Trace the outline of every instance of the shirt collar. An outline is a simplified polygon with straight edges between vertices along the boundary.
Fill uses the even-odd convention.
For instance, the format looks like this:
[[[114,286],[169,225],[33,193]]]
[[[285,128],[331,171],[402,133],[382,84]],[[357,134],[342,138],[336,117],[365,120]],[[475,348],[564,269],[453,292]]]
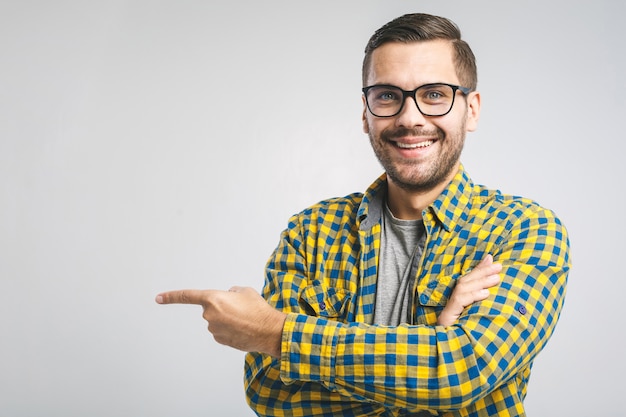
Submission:
[[[468,209],[474,188],[474,184],[461,163],[459,169],[452,180],[440,195],[428,208],[446,231],[453,230],[460,221],[467,219],[469,210]]]
[[[369,230],[374,224],[379,223],[382,215],[383,205],[387,192],[387,179],[386,174],[382,174],[366,191],[364,194],[358,210],[358,226],[360,230]]]

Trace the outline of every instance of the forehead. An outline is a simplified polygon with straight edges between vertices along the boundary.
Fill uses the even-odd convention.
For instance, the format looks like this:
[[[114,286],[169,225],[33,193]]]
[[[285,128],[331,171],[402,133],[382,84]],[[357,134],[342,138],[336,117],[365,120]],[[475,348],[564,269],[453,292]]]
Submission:
[[[367,85],[378,84],[392,84],[407,89],[412,89],[423,84],[438,82],[444,82],[458,85],[458,79],[454,62],[454,52],[451,42],[444,40],[434,40],[408,43],[391,42],[382,45],[372,52],[369,71],[367,77]]]

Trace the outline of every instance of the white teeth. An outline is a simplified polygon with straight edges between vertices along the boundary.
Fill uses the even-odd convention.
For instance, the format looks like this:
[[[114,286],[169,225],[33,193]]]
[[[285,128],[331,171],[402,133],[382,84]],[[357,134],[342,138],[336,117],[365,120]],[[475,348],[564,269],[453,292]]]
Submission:
[[[430,141],[426,141],[418,143],[412,144],[397,142],[396,143],[397,146],[404,149],[411,149],[422,148],[430,146],[433,142],[431,139]]]

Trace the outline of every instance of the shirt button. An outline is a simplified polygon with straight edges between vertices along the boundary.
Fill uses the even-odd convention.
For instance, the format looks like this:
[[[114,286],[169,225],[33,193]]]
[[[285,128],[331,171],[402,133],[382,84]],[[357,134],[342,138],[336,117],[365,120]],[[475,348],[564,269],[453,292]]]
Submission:
[[[321,311],[324,311],[326,308],[326,306],[324,302],[323,302],[319,304],[319,307]]]
[[[435,288],[437,285],[437,281],[432,281],[428,283],[427,287],[431,289]]]
[[[421,295],[420,296],[420,300],[422,304],[427,304],[427,303],[429,300],[427,295],[423,294]]]
[[[518,308],[518,312],[523,315],[525,315],[527,313],[527,309],[523,306],[519,306]]]

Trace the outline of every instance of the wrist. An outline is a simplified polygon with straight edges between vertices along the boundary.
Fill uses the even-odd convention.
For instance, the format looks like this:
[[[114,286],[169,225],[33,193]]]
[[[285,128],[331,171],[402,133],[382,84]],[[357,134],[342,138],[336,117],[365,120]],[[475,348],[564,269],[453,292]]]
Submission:
[[[286,320],[287,314],[276,310],[272,313],[268,318],[268,323],[267,330],[265,334],[266,346],[263,352],[275,358],[280,359],[281,355],[282,336],[283,332],[284,324]]]

